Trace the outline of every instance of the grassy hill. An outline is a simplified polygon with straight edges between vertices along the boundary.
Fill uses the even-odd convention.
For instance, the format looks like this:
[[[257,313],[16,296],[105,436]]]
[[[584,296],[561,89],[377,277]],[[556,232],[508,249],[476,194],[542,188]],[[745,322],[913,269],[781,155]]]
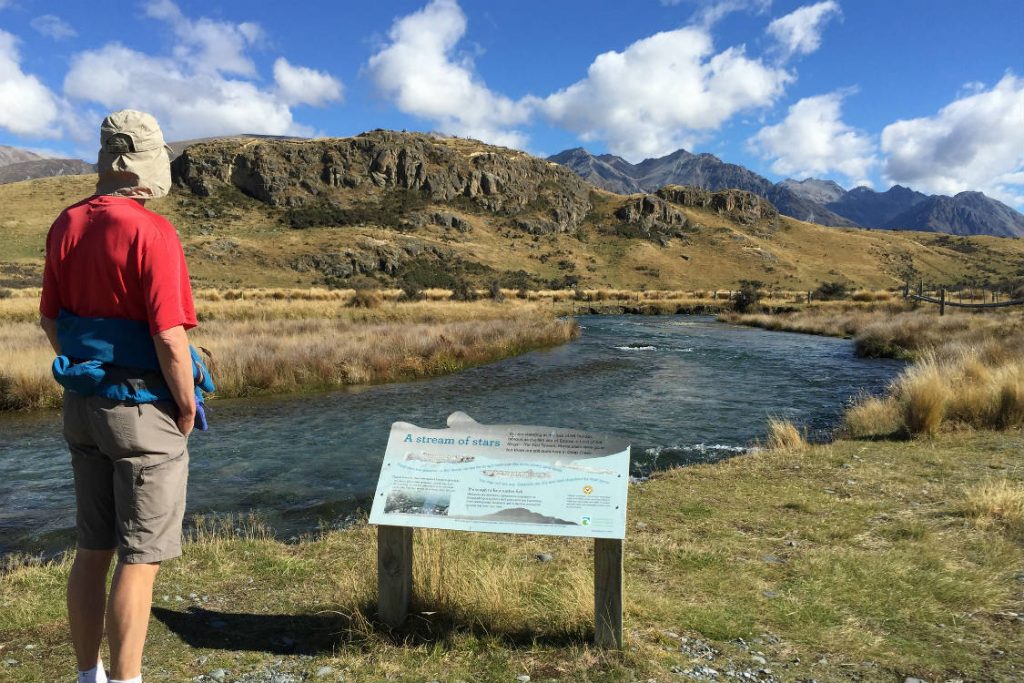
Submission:
[[[705,193],[693,200],[686,188],[665,188],[656,195],[620,196],[589,186],[557,166],[515,151],[466,140],[377,131],[354,138],[316,141],[226,140],[192,146],[175,169],[179,184],[170,196],[149,204],[178,226],[197,286],[304,286],[316,284],[347,286],[359,281],[392,285],[405,281],[443,288],[459,278],[481,286],[496,280],[506,287],[605,287],[629,289],[729,289],[748,278],[782,289],[805,290],[825,281],[844,281],[857,287],[880,288],[897,286],[909,275],[937,284],[992,283],[1024,275],[1024,244],[1021,240],[824,227],[779,216],[770,205],[743,205],[746,193]],[[38,284],[46,229],[64,206],[91,194],[96,176],[85,175],[34,180],[0,186],[0,287]],[[419,154],[414,177],[409,155]]]

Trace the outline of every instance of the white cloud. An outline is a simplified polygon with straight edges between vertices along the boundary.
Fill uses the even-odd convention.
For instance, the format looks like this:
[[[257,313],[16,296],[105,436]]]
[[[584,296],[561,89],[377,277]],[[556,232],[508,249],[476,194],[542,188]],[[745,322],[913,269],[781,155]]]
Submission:
[[[750,12],[756,14],[761,14],[767,12],[771,5],[771,0],[662,0],[662,4],[669,5],[678,5],[686,1],[697,5],[698,7],[691,22],[708,28],[726,16],[736,12]]]
[[[423,9],[395,20],[388,34],[388,42],[368,60],[368,71],[378,89],[403,112],[434,121],[441,131],[482,139],[492,143],[522,148],[526,142],[526,136],[514,127],[527,122],[531,114],[529,100],[516,101],[491,91],[475,72],[470,57],[457,54],[456,47],[466,32],[468,22],[456,0],[433,0]]]
[[[853,128],[841,120],[842,101],[846,93],[840,91],[802,99],[790,107],[786,118],[778,124],[762,128],[748,143],[765,159],[774,159],[771,169],[778,174],[804,177],[839,172],[855,185],[871,185],[866,179],[877,162],[874,143],[868,135]]]
[[[150,112],[159,120],[167,139],[184,139],[233,133],[304,134],[309,132],[294,122],[289,106],[271,91],[263,90],[250,81],[225,78],[217,74],[199,73],[186,69],[175,59],[150,56],[115,43],[76,55],[64,83],[65,94],[73,98],[95,102],[109,109],[134,108]]]
[[[17,46],[17,37],[0,29],[0,101],[3,105],[0,109],[0,127],[17,135],[39,137],[56,137],[60,135],[59,120],[61,104],[57,97],[36,77],[22,71],[20,57]]]
[[[296,122],[290,107],[297,104],[322,104],[340,98],[342,86],[336,79],[319,71],[292,65],[282,58],[275,65],[275,85],[267,87],[258,82],[255,66],[247,51],[262,40],[262,31],[257,25],[188,18],[171,0],[155,0],[146,6],[147,16],[168,23],[179,40],[171,56],[150,55],[114,42],[75,55],[64,81],[64,94],[78,101],[95,103],[109,110],[128,107],[149,111],[159,120],[168,140],[177,140],[236,133],[311,135],[313,130]],[[303,94],[296,90],[302,87],[309,88]]]
[[[340,81],[326,73],[309,68],[291,65],[284,57],[279,57],[275,62],[273,68],[274,78],[278,88],[281,98],[290,105],[307,104],[315,106],[322,106],[329,102],[341,100],[343,96],[343,87]]]
[[[784,16],[774,20],[768,26],[767,33],[777,40],[786,57],[798,54],[808,54],[817,50],[821,44],[821,34],[825,23],[834,16],[840,15],[840,8],[836,0],[827,0],[815,4],[804,6]]]
[[[706,28],[691,26],[641,39],[620,52],[610,51],[596,57],[584,79],[550,96],[543,102],[542,109],[554,122],[578,134],[585,140],[604,140],[612,152],[633,160],[669,153],[682,146],[690,146],[697,136],[717,129],[736,113],[769,105],[777,99],[794,76],[782,68],[768,66],[760,60],[747,57],[743,46],[728,48],[716,54],[710,34]]]
[[[175,49],[175,56],[197,71],[249,76],[256,76],[255,65],[246,53],[246,49],[262,40],[263,32],[259,25],[249,22],[233,23],[202,18],[194,20],[186,17],[172,0],[151,0],[146,5],[146,16],[168,22],[180,43]]]
[[[962,97],[945,106],[933,116],[898,121],[885,127],[881,137],[881,147],[886,156],[884,171],[888,180],[913,186],[925,191],[951,195],[966,190],[981,190],[1003,201],[1020,206],[1024,205],[1024,79],[1008,72],[993,88]]]
[[[47,14],[33,18],[30,23],[31,27],[39,33],[45,36],[58,40],[74,37],[78,35],[76,30],[68,23],[59,17],[51,14]]]

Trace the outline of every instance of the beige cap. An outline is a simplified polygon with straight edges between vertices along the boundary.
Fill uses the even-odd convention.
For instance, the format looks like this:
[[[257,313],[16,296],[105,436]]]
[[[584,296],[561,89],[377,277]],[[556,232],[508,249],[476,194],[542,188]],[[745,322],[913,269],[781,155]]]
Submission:
[[[158,123],[151,114],[127,109],[110,114],[102,123],[100,129],[101,146],[97,162],[99,177],[96,191],[97,195],[112,195],[143,199],[164,197],[168,194],[171,184],[169,151]]]

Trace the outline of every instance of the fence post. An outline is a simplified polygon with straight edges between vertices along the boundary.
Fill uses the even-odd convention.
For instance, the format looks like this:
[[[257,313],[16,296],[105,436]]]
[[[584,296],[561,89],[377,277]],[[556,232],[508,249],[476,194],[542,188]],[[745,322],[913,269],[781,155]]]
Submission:
[[[383,623],[392,628],[396,628],[403,623],[407,615],[412,592],[413,528],[381,525],[378,529],[378,617]]]
[[[946,295],[946,290],[943,286],[940,290],[939,315],[944,316],[945,309]]]
[[[623,644],[623,621],[622,604],[623,582],[623,539],[603,539],[597,538],[594,543],[595,644],[598,648],[621,649]]]

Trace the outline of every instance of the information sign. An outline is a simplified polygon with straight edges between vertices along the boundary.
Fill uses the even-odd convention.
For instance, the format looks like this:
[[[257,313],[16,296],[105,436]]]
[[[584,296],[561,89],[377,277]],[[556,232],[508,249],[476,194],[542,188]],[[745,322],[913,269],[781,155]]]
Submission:
[[[371,524],[397,526],[615,539],[624,539],[630,446],[624,440],[577,430],[517,425],[484,425],[461,412],[449,416],[446,429],[428,429],[404,422],[393,423],[369,520]]]

